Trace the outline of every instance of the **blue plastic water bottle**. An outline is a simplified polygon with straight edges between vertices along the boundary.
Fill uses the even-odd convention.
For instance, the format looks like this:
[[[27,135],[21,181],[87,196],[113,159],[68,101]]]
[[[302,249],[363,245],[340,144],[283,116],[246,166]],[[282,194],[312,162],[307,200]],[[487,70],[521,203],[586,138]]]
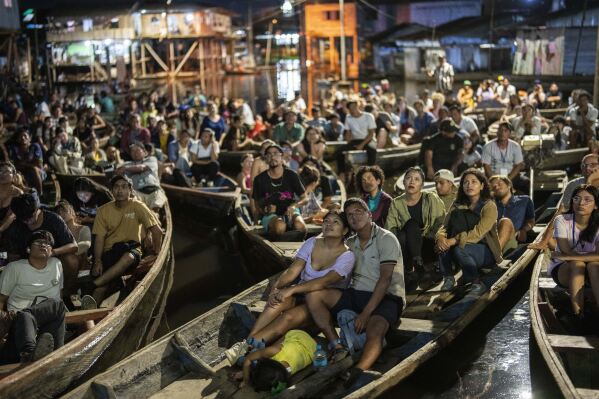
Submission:
[[[328,363],[327,356],[327,352],[322,349],[321,345],[317,345],[317,347],[314,356],[313,364],[313,368],[316,370],[320,370],[326,367]]]

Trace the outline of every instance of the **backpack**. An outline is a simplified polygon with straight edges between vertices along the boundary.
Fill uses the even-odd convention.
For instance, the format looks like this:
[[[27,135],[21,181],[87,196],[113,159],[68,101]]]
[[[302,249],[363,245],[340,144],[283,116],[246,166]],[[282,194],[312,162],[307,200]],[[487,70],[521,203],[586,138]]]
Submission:
[[[454,208],[451,212],[448,225],[448,237],[452,238],[461,233],[472,230],[480,221],[480,213],[482,208],[486,202],[479,202],[473,211],[470,209]]]

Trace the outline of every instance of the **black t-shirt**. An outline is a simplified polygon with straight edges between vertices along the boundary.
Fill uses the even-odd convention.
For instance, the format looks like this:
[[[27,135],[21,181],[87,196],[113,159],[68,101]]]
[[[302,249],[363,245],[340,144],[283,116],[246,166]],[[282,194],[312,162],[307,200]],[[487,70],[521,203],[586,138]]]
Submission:
[[[387,128],[386,123],[389,122],[393,126],[393,122],[389,114],[388,114],[384,112],[380,112],[375,120],[377,132],[381,129],[383,129],[387,130]]]
[[[49,231],[53,236],[55,242],[54,249],[75,242],[75,239],[65,222],[58,214],[46,210],[42,210],[43,214],[43,221],[41,226],[37,229],[33,231],[28,228],[26,224],[20,221],[14,221],[9,228],[6,235],[9,243],[9,252],[20,256],[24,258],[27,257],[26,249],[28,241],[34,231],[43,230]]]
[[[433,152],[433,159],[432,161],[434,170],[436,171],[440,169],[451,169],[456,160],[463,150],[463,140],[456,134],[452,139],[440,133],[438,133],[431,137],[427,148]]]
[[[421,228],[424,226],[422,210],[423,196],[421,196],[420,200],[416,204],[412,206],[408,206],[408,211],[411,217],[419,226]]]
[[[263,122],[268,123],[272,126],[275,126],[282,121],[282,118],[275,112],[272,113],[270,117],[268,117],[265,111],[261,113],[261,114],[263,121]]]
[[[268,175],[268,171],[263,172],[254,178],[252,198],[257,202],[258,207],[263,210],[268,205],[275,205],[277,215],[284,215],[289,205],[296,201],[305,191],[304,187],[297,173],[285,167],[283,175],[280,179],[273,179]]]

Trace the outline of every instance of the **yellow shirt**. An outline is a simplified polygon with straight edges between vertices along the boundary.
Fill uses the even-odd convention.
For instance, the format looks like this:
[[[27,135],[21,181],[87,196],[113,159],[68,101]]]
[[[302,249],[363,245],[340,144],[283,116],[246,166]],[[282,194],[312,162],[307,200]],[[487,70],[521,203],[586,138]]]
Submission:
[[[307,333],[301,330],[291,330],[286,333],[282,345],[282,349],[271,358],[274,360],[280,362],[286,362],[291,369],[291,375],[292,375],[312,364],[317,345],[315,340]]]
[[[154,213],[143,203],[132,198],[123,208],[116,207],[115,200],[104,205],[99,208],[93,226],[93,234],[104,236],[105,240],[103,252],[110,250],[114,244],[121,242],[132,241],[141,242],[141,230],[142,226],[147,229],[151,227],[160,224]]]

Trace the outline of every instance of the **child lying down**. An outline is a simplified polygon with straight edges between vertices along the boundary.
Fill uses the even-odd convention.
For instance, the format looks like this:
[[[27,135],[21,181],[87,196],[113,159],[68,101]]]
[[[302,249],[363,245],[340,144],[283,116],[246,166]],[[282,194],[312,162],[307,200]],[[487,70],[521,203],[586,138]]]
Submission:
[[[317,346],[316,342],[307,332],[300,330],[290,330],[280,339],[272,345],[247,354],[243,362],[243,370],[235,375],[236,379],[244,379],[240,386],[251,385],[257,391],[270,391],[274,393],[279,392],[287,387],[291,376],[312,364]]]

